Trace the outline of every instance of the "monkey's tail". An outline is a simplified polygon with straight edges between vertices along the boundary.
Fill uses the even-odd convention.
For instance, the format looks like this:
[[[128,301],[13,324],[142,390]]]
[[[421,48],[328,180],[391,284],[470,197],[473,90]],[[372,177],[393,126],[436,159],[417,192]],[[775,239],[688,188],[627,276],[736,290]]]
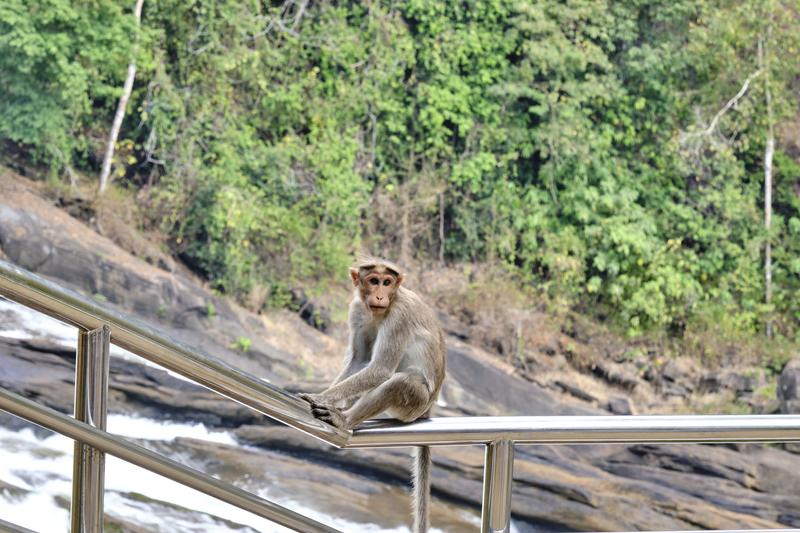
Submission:
[[[429,446],[419,446],[415,448],[413,471],[413,506],[414,526],[412,531],[415,533],[427,533],[429,522],[430,487],[431,483],[430,475],[432,463],[431,456],[431,450]]]

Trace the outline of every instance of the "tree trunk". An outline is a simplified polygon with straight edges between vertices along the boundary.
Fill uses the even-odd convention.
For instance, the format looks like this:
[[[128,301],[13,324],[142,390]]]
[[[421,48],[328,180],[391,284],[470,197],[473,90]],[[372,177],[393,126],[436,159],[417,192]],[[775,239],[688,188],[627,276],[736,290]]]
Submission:
[[[136,35],[131,60],[128,66],[127,73],[123,88],[112,125],[102,165],[98,194],[102,194],[105,190],[110,180],[111,168],[112,161],[119,133],[129,98],[131,94],[135,78],[136,70],[135,58],[137,53],[138,35]],[[144,0],[136,0],[134,11],[134,15],[136,22],[137,34],[141,19],[141,14]]]
[[[401,187],[402,208],[401,223],[400,260],[400,264],[408,265],[410,260],[411,250],[411,240],[410,217],[411,204],[409,188],[410,188],[410,182],[406,182]]]
[[[774,150],[774,137],[770,133],[765,151],[765,227],[767,234],[765,248],[765,301],[768,307],[771,305],[772,295],[772,261],[771,238],[769,234],[771,229],[772,193],[772,161]],[[773,334],[772,327],[772,311],[768,310],[769,315],[766,322],[766,334],[768,338],[772,338]]]
[[[444,207],[445,209],[444,191],[442,191],[439,196],[439,260],[440,266],[444,265],[445,244],[444,219]]]
[[[413,238],[411,227],[411,216],[412,204],[411,196],[414,177],[416,157],[412,148],[409,152],[408,157],[406,174],[404,182],[399,187],[399,192],[401,215],[399,263],[408,268],[412,254],[411,250]]]
[[[764,266],[765,276],[765,302],[768,307],[768,314],[765,326],[767,338],[773,338],[772,312],[770,308],[772,297],[772,261],[771,238],[770,234],[772,213],[772,166],[775,143],[771,96],[767,45],[768,41],[762,38],[759,43],[759,61],[765,72],[764,82],[765,86],[765,95],[768,127],[764,158],[764,205],[766,237]],[[771,27],[767,31],[767,39],[769,39]]]

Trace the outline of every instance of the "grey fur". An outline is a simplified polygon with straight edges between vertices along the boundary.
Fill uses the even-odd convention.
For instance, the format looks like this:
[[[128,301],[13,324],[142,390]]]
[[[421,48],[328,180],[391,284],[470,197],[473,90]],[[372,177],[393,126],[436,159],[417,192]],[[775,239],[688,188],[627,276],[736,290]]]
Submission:
[[[356,291],[349,310],[350,341],[346,352],[342,371],[326,390],[318,394],[300,395],[311,404],[312,413],[321,420],[344,429],[351,429],[364,421],[385,412],[406,423],[428,415],[437,399],[444,380],[446,367],[446,350],[444,334],[434,312],[412,291],[401,285],[403,277],[397,266],[386,261],[366,257],[350,271]],[[414,533],[427,532],[430,485],[430,448],[418,446],[414,462]],[[371,286],[364,281],[369,275],[382,275],[380,284]],[[370,302],[383,304],[388,297],[388,307],[377,312],[370,306]],[[384,279],[393,279],[392,285],[383,286]]]
[[[431,456],[431,448],[428,446],[420,446],[415,448],[414,461],[414,478],[413,482],[414,486],[413,509],[414,524],[412,529],[413,533],[424,533],[428,530],[429,520],[430,486],[431,482],[430,477],[432,463]]]

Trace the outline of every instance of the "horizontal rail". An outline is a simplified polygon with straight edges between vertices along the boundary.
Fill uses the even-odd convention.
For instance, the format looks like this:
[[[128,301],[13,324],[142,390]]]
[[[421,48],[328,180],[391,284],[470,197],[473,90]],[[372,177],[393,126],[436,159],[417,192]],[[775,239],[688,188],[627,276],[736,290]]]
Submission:
[[[124,439],[94,428],[0,387],[0,409],[38,425],[83,443],[128,462],[156,473],[242,509],[297,531],[307,532],[336,533],[337,530],[208,475],[183,465]]]
[[[0,260],[0,294],[52,317],[86,330],[96,329],[106,324],[111,327],[111,342],[135,354],[200,384],[224,396],[277,420],[338,447],[344,446],[351,434],[313,418],[306,402],[283,390],[241,371],[219,360],[161,334],[145,323],[112,310],[73,291],[68,290],[8,262]]]
[[[519,444],[639,443],[681,442],[686,443],[758,442],[800,442],[800,415],[718,415],[714,416],[538,416],[460,417],[433,418],[402,425],[394,421],[374,421],[366,423],[354,430],[347,448],[399,447],[419,445],[459,445],[482,444],[506,440]]]

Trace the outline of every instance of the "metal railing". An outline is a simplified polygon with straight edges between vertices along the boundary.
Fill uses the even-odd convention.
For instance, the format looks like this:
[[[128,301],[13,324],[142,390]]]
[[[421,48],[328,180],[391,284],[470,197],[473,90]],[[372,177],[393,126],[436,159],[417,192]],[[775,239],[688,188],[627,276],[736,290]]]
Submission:
[[[0,409],[76,440],[71,521],[73,533],[102,531],[104,453],[108,453],[289,528],[304,532],[329,532],[337,530],[148,450],[105,431],[109,346],[110,342],[254,410],[337,447],[351,448],[466,445],[481,444],[486,447],[481,527],[482,532],[509,532],[510,526],[511,491],[515,444],[714,442],[800,442],[800,415],[724,416],[538,416],[433,418],[406,424],[389,421],[370,421],[351,432],[339,430],[315,419],[304,401],[281,389],[238,370],[209,355],[172,340],[142,322],[123,315],[5,261],[0,261],[0,295],[78,327],[79,333],[76,361],[75,418],[68,417],[0,387]],[[7,524],[12,531],[26,530]]]

